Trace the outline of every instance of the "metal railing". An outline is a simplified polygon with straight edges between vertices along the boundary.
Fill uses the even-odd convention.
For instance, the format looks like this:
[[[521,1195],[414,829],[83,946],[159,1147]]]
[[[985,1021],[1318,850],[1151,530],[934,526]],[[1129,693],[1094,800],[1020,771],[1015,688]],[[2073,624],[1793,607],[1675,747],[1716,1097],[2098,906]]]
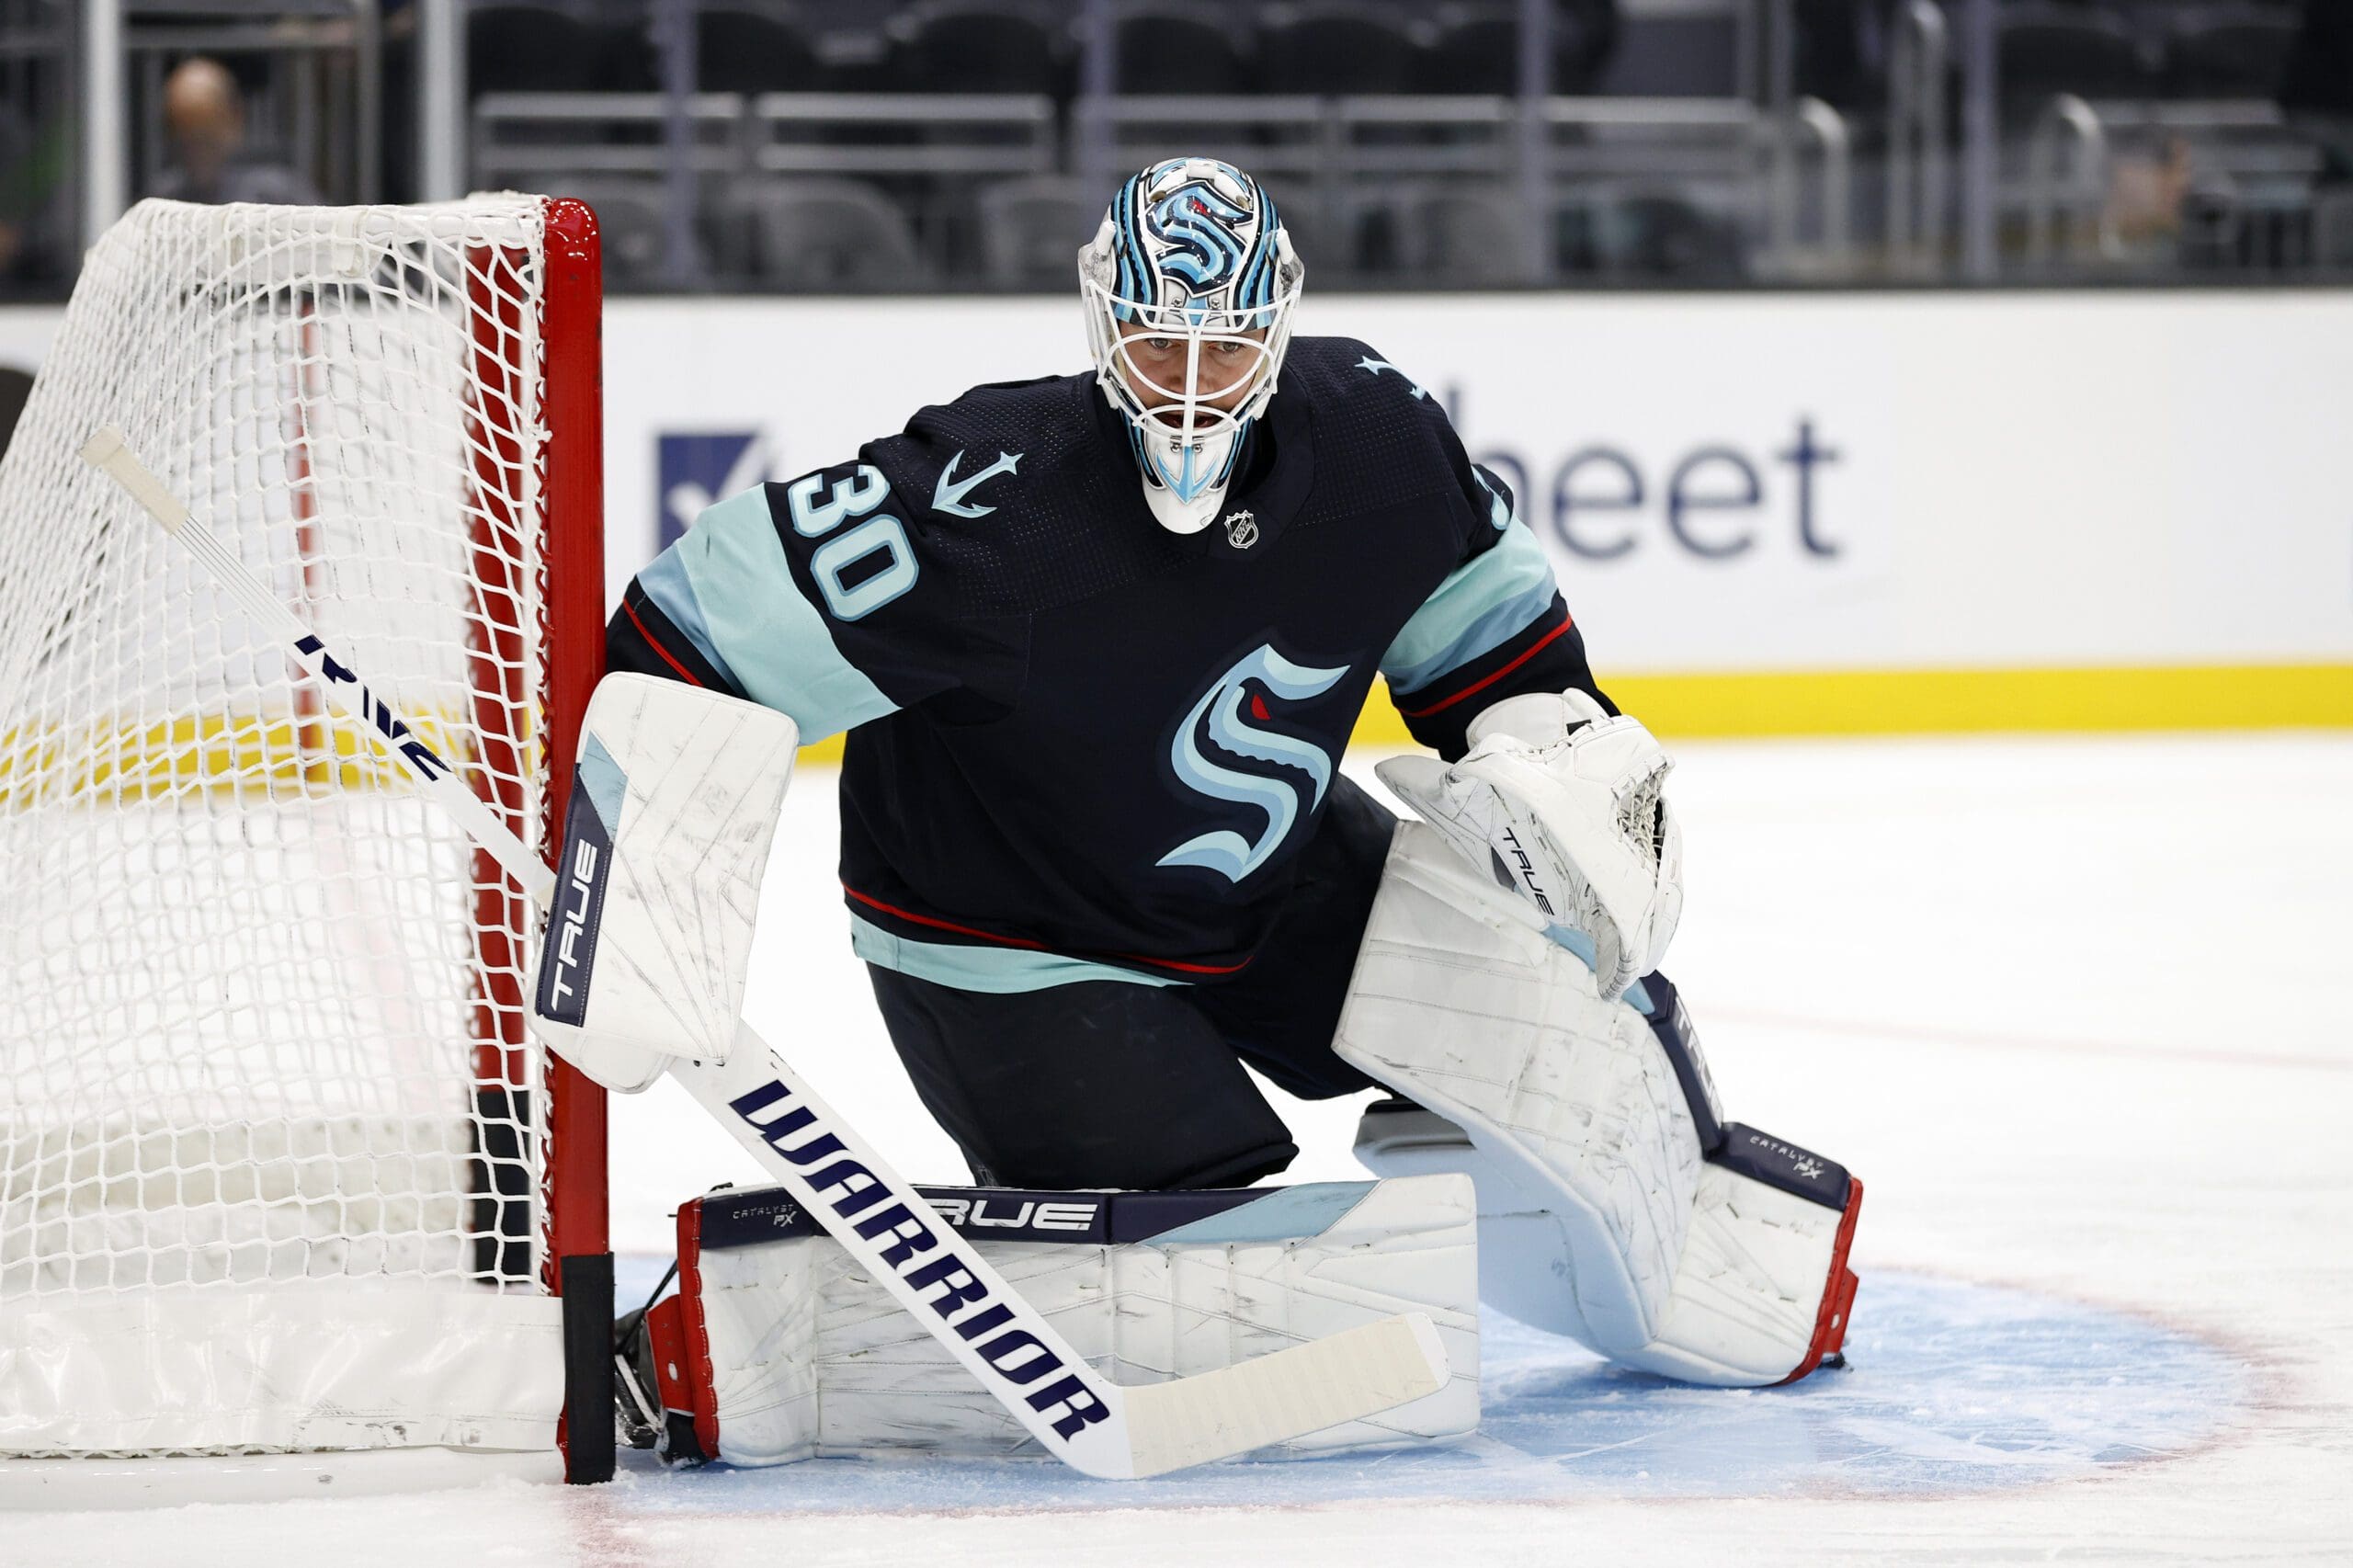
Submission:
[[[1546,56],[1522,58],[1516,94],[1492,97],[1145,97],[1116,93],[1113,0],[1082,0],[1077,97],[803,93],[693,94],[692,0],[650,0],[664,93],[489,95],[464,108],[466,0],[415,0],[421,195],[444,195],[470,185],[599,181],[663,210],[672,287],[708,283],[691,238],[717,198],[768,180],[849,178],[882,186],[927,235],[966,243],[972,221],[948,209],[995,180],[1063,180],[1084,201],[1104,200],[1115,177],[1154,155],[1182,151],[1222,153],[1271,181],[1297,219],[1345,237],[1325,251],[1336,266],[1410,275],[1378,241],[1410,206],[1507,203],[1475,281],[1540,284],[1561,276],[1574,208],[1614,200],[1685,202],[1741,233],[1735,276],[1823,282],[1874,274],[1933,281],[2163,271],[2242,218],[2255,242],[2245,265],[2289,272],[2338,262],[2347,206],[2317,188],[2317,155],[2269,104],[2110,103],[2062,95],[2029,122],[2003,121],[1996,0],[1896,0],[1889,19],[1882,245],[1867,252],[1858,240],[1855,141],[1840,111],[1798,94],[1797,8],[1790,0],[1722,0],[1741,24],[1737,97],[1687,98],[1544,97]],[[160,161],[156,74],[165,48],[254,47],[353,71],[354,102],[317,100],[317,69],[280,73],[266,107],[336,168],[331,199],[369,198],[379,169],[378,0],[83,0],[39,39],[0,31],[0,50],[70,59],[81,156],[76,173],[85,242],[126,203],[131,170]],[[2146,220],[2128,199],[2171,198],[2179,170],[2142,171],[2150,139],[2180,138],[2190,147],[2192,211]],[[1551,24],[1550,0],[1516,0],[1523,39],[1540,45]]]
[[[2038,117],[2028,145],[2027,198],[2029,219],[2028,259],[2031,265],[2046,266],[2052,253],[2055,231],[2064,223],[2068,253],[2076,256],[2097,256],[2113,250],[2113,234],[2107,224],[2105,212],[2109,180],[2107,132],[2099,116],[2086,100],[2074,95],[2059,95],[2051,99]]]
[[[1097,138],[1118,168],[1181,151],[1231,157],[1287,195],[1293,217],[1331,233],[1431,190],[1484,193],[1522,205],[1527,189],[1550,192],[1550,205],[1602,190],[1664,187],[1730,212],[1763,242],[1759,267],[1780,276],[1836,276],[1852,265],[1850,139],[1843,118],[1819,99],[1801,99],[1779,118],[1743,99],[1551,97],[1540,102],[1538,186],[1520,178],[1529,145],[1518,99],[1482,97],[1083,97],[1071,107],[1074,139]],[[692,94],[677,106],[663,94],[494,94],[479,99],[471,114],[473,182],[491,186],[574,176],[664,183],[681,177],[702,188],[775,177],[845,177],[890,182],[965,182],[1076,174],[1051,101],[1037,96]],[[1532,244],[1518,280],[1540,282],[1552,267]],[[1532,239],[1545,213],[1518,211],[1513,225]],[[1342,246],[1328,264],[1347,271]]]
[[[1034,175],[1053,172],[1061,159],[1059,132],[1051,101],[1032,96],[958,96],[697,93],[687,97],[682,111],[688,133],[683,150],[665,137],[672,108],[664,94],[510,93],[483,95],[472,108],[472,176],[477,185],[542,174],[565,173],[665,177],[682,155],[689,175],[790,174],[858,177]],[[904,139],[865,141],[860,131]]]
[[[750,113],[757,130],[752,165],[761,172],[873,177],[970,176],[1015,177],[1055,172],[1061,161],[1059,127],[1053,101],[1043,97],[1014,95],[851,95],[818,93],[761,94],[751,101]],[[853,142],[858,133],[905,133],[906,141]]]
[[[1950,183],[1947,81],[1950,64],[1950,34],[1944,10],[1932,0],[1904,0],[1893,17],[1890,42],[1886,182],[1885,250],[1889,269],[1901,275],[1929,276],[1940,267],[1949,241]]]

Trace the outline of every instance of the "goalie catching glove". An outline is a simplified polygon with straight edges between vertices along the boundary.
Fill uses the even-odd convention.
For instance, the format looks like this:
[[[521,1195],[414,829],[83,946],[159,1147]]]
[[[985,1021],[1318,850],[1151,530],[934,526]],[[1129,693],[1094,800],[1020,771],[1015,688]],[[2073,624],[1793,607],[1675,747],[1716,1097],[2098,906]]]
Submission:
[[[1378,776],[1475,867],[1525,900],[1549,935],[1590,959],[1601,997],[1613,998],[1658,965],[1675,932],[1682,904],[1680,831],[1661,793],[1672,762],[1645,727],[1632,717],[1608,717],[1589,695],[1572,690],[1513,697],[1484,710],[1468,726],[1469,752],[1453,765],[1417,756],[1387,759],[1377,766]]]
[[[799,737],[793,720],[781,712],[712,691],[634,674],[614,674],[599,683],[585,716],[550,920],[536,983],[536,1024],[549,1045],[605,1088],[630,1094],[650,1087],[674,1056],[723,1063],[740,1013],[762,881]]]

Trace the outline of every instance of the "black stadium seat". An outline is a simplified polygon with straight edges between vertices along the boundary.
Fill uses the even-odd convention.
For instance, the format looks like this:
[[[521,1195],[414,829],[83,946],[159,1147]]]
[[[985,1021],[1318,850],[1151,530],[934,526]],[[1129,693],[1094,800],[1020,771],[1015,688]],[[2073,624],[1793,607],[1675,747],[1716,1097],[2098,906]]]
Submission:
[[[1506,96],[1518,92],[1518,22],[1510,15],[1491,10],[1452,13],[1441,17],[1418,64],[1415,90],[1427,94]]]
[[[2231,6],[2186,8],[2168,19],[2164,83],[2170,96],[2199,98],[2271,98],[2278,95],[2299,24],[2293,12],[2276,6]]]
[[[1529,216],[1515,190],[1473,183],[1426,191],[1405,203],[1400,223],[1401,254],[1406,268],[1438,286],[1469,287],[1509,285],[1529,281]]]
[[[2120,15],[2100,8],[2062,4],[2040,3],[2005,6],[1998,19],[1997,60],[2005,112],[2014,119],[2033,118],[2055,95],[2069,94],[2089,99],[2137,98],[2151,96],[2156,83],[2140,40]]]
[[[1582,46],[1588,51],[1571,75],[1556,63],[1557,90],[1606,96],[1669,97],[1735,97],[1749,90],[1741,80],[1744,25],[1733,6],[1667,6],[1622,17],[1606,6],[1599,9],[1616,21]],[[1578,11],[1590,15],[1595,7],[1579,6]]]
[[[815,90],[824,85],[824,74],[809,42],[794,26],[771,11],[707,6],[699,6],[697,17],[697,74],[699,89],[709,92],[743,93]]]
[[[1746,273],[1745,245],[1734,222],[1686,193],[1671,189],[1597,189],[1563,203],[1554,214],[1554,263],[1565,274],[1718,285],[1742,282]]]
[[[618,291],[662,287],[669,231],[665,193],[660,180],[606,177],[559,177],[553,187],[586,202],[597,216],[606,286]]]
[[[467,67],[469,97],[488,92],[572,92],[600,88],[603,51],[597,32],[566,12],[542,6],[504,5],[472,8],[467,17]]]
[[[995,184],[981,193],[978,202],[978,227],[983,274],[989,285],[997,289],[1061,292],[1076,289],[1076,252],[1091,238],[1100,218],[1100,207],[1084,198],[1079,181],[1059,176]]]
[[[1249,84],[1243,50],[1233,30],[1192,12],[1169,6],[1124,10],[1116,26],[1116,91],[1134,95],[1223,95],[1244,92]]]
[[[1437,10],[1419,60],[1415,91],[1427,94],[1510,96],[1518,92],[1518,21],[1512,5],[1480,4],[1448,6]],[[1598,72],[1615,48],[1620,20],[1612,0],[1573,0],[1552,9],[1552,56],[1548,90],[1567,95],[1590,95],[1597,91]]]
[[[1068,54],[1061,40],[1031,15],[985,4],[921,6],[893,22],[894,42],[886,78],[892,90],[980,94],[1027,94],[1060,97],[1067,88]]]
[[[902,209],[870,186],[848,179],[798,178],[769,181],[747,188],[735,200],[753,230],[757,281],[769,289],[821,292],[909,291],[927,289],[931,280]]]
[[[1258,82],[1262,89],[1272,94],[1330,95],[1405,92],[1413,88],[1417,64],[1416,51],[1398,12],[1375,6],[1336,1],[1267,8],[1261,18],[1258,36]]]

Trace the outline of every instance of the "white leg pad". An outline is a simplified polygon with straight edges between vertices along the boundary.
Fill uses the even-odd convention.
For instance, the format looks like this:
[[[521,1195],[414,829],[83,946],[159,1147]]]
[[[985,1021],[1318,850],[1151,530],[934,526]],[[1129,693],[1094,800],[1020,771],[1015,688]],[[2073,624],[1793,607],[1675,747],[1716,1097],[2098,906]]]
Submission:
[[[1728,1386],[1756,1386],[1784,1381],[1816,1338],[1824,1290],[1844,1260],[1842,1213],[1710,1163],[1703,1165],[1696,1211],[1660,1333],[1651,1344],[1617,1358],[1633,1366],[1692,1382]],[[1833,1302],[1832,1313],[1844,1313],[1845,1302]],[[1825,1325],[1842,1333],[1843,1321]]]
[[[1590,967],[1526,922],[1426,825],[1402,824],[1368,926],[1335,1042],[1339,1056],[1467,1131],[1483,1158],[1482,1213],[1551,1215],[1566,1246],[1550,1248],[1533,1290],[1510,1288],[1506,1311],[1616,1357],[1655,1338],[1692,1215],[1702,1160],[1678,1082],[1638,1011],[1599,999]],[[1483,1271],[1503,1284],[1526,1274],[1507,1267]]]
[[[1843,1316],[1852,1283],[1843,1263],[1852,1217],[1703,1159],[1700,1136],[1672,1062],[1636,1007],[1599,998],[1590,967],[1525,918],[1517,901],[1483,881],[1426,825],[1404,824],[1393,845],[1336,1038],[1337,1054],[1436,1115],[1369,1114],[1358,1153],[1378,1174],[1464,1170],[1478,1186],[1482,1297],[1517,1318],[1574,1338],[1612,1359],[1692,1381],[1752,1387],[1801,1374],[1837,1344],[1822,1324]]]
[[[1459,1173],[1407,1179],[1213,1194],[1049,1193],[924,1187],[924,1193],[1094,1365],[1122,1385],[1154,1384],[1213,1370],[1410,1310],[1430,1314],[1447,1355],[1450,1381],[1438,1392],[1373,1417],[1329,1428],[1261,1452],[1261,1459],[1411,1445],[1473,1431],[1478,1418],[1478,1343],[1472,1192]],[[665,1409],[690,1419],[702,1453],[745,1466],[897,1449],[979,1456],[1035,1450],[1026,1433],[952,1358],[779,1193],[717,1193],[680,1211],[681,1294],[657,1308],[654,1326]],[[1148,1237],[1119,1240],[1140,1225]]]

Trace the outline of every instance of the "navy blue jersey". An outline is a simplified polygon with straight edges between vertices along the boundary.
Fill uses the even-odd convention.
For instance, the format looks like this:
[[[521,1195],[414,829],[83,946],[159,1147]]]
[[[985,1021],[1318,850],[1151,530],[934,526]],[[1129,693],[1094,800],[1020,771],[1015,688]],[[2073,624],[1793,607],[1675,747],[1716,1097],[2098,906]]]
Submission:
[[[1123,423],[1087,374],[977,388],[838,465],[722,501],[632,583],[610,631],[610,665],[707,684],[788,711],[809,741],[848,730],[841,782],[842,872],[858,950],[873,962],[972,990],[1020,990],[1086,977],[1208,983],[1245,970],[1279,913],[1361,705],[1381,674],[1415,736],[1451,758],[1475,712],[1516,692],[1595,687],[1544,555],[1501,481],[1469,460],[1437,401],[1360,342],[1297,338],[1217,523],[1192,536],[1166,531],[1146,508]]]

